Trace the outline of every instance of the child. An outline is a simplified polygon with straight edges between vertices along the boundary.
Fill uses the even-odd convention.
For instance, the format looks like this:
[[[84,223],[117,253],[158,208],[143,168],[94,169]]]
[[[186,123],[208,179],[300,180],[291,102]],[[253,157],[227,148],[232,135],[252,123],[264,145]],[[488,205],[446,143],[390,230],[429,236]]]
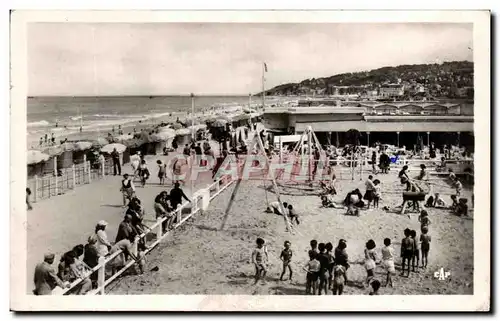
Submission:
[[[164,185],[165,178],[166,174],[166,164],[163,164],[161,160],[157,160],[158,167],[159,167],[158,171],[158,175],[160,183],[160,185]]]
[[[385,286],[388,286],[393,287],[392,276],[392,274],[395,274],[394,254],[394,250],[391,245],[391,241],[389,238],[385,238],[384,243],[385,247],[383,247],[381,251],[382,253],[382,257],[383,265],[387,271],[387,275],[386,282]]]
[[[411,230],[411,237],[414,243],[414,252],[412,258],[412,271],[418,273],[418,270],[416,272],[415,267],[416,266],[417,270],[419,266],[420,252],[420,244],[416,237],[417,235],[416,231],[415,230]],[[416,264],[415,263],[416,260]]]
[[[422,268],[426,268],[427,267],[428,259],[428,255],[430,248],[431,236],[427,234],[429,228],[425,226],[421,228],[422,235],[421,233],[420,238],[421,243],[422,259]]]
[[[418,218],[418,220],[421,224],[421,228],[425,226],[428,227],[431,223],[431,222],[428,216],[428,212],[426,210],[422,210]]]
[[[468,207],[467,202],[469,201],[465,198],[460,198],[454,212],[455,215],[460,216],[465,215],[463,216],[468,216]]]
[[[411,236],[411,232],[407,227],[404,231],[405,238],[402,239],[401,246],[402,269],[401,276],[404,276],[405,263],[406,263],[408,267],[407,275],[409,278],[410,270],[410,263],[412,258],[414,254],[414,241],[411,239],[410,234]]]
[[[304,268],[307,273],[306,280],[306,294],[310,295],[310,294],[316,295],[316,292],[317,282],[320,269],[320,264],[318,260],[316,260],[317,255],[318,255],[316,251],[312,250],[309,251],[309,256],[310,260]],[[311,289],[312,289],[312,293],[311,293]]]
[[[280,258],[282,260],[283,264],[283,269],[282,273],[280,277],[280,281],[283,281],[283,277],[285,274],[287,267],[290,273],[290,277],[289,279],[291,282],[293,273],[292,270],[291,265],[290,265],[293,253],[291,249],[290,248],[291,244],[289,241],[285,241],[284,244],[284,248],[281,253]]]
[[[452,205],[450,207],[451,210],[454,211],[455,211],[455,210],[458,205],[457,196],[455,195],[451,195]]]
[[[459,196],[461,195],[462,188],[463,188],[462,184],[457,177],[456,179],[455,177],[455,180],[453,184],[454,188],[455,186],[456,191],[456,195]]]
[[[334,256],[332,255],[333,247],[332,243],[330,242],[328,242],[325,246],[326,252],[326,256],[328,259],[328,289],[332,289],[333,271],[335,260]]]
[[[435,195],[433,207],[438,208],[446,208],[447,206],[446,202],[444,200],[440,195],[440,193],[435,193]]]
[[[264,278],[267,272],[266,265],[267,260],[268,262],[268,255],[267,250],[264,246],[265,242],[262,238],[257,238],[256,242],[257,246],[257,248],[253,250],[252,257],[252,262],[255,266],[256,271],[255,280],[255,284],[258,282],[261,277]]]
[[[381,286],[380,281],[376,280],[373,280],[372,284],[371,282],[372,292],[369,293],[369,295],[379,295],[378,290],[379,292],[380,286]]]
[[[319,253],[319,252],[317,248],[318,244],[317,240],[311,240],[310,242],[311,250],[317,253],[318,255]]]
[[[376,179],[373,181],[374,187],[373,203],[375,209],[379,207],[379,202],[381,195],[381,191],[380,180]]]
[[[299,220],[299,216],[297,212],[295,210],[291,204],[289,204],[288,207],[288,211],[289,217],[291,221],[292,225],[295,221],[298,226],[300,224]]]
[[[366,247],[364,251],[365,259],[365,268],[367,272],[367,276],[366,281],[367,285],[369,285],[371,280],[374,276],[374,270],[376,266],[377,256],[375,250],[376,245],[374,241],[370,239],[366,244]]]
[[[319,288],[318,295],[322,295],[323,290],[326,295],[327,294],[328,274],[329,263],[329,259],[326,252],[325,253],[326,247],[325,243],[320,243],[318,246],[319,252],[320,252],[317,258],[317,259],[320,263],[319,282]]]
[[[141,186],[144,187],[148,178],[149,178],[150,174],[146,164],[146,160],[142,160],[138,170],[141,181]]]
[[[346,281],[346,268],[341,265],[336,265],[333,269],[334,276],[333,283],[333,295],[342,295],[344,285]]]
[[[338,245],[335,249],[334,255],[335,265],[342,265],[345,269],[345,279],[346,283],[348,281],[347,272],[350,266],[349,267],[348,259],[348,255],[346,250],[347,246],[346,240],[342,239],[340,239]]]

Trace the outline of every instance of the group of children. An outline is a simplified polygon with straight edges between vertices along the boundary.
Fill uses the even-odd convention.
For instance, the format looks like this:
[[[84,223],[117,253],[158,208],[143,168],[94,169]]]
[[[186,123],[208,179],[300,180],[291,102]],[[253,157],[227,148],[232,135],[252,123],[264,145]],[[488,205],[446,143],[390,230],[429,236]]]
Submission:
[[[347,271],[350,266],[348,262],[347,242],[342,238],[334,250],[332,243],[319,243],[315,240],[310,241],[310,248],[308,252],[309,260],[303,268],[306,273],[306,295],[327,294],[330,289],[334,295],[341,295],[348,280]],[[409,277],[410,271],[418,273],[419,265],[421,257],[421,268],[426,268],[428,263],[428,257],[430,249],[431,237],[428,233],[431,222],[426,211],[422,210],[419,217],[421,233],[417,240],[417,232],[408,228],[404,230],[404,237],[401,243],[401,253],[402,265],[401,276],[405,276],[405,268],[407,268],[407,277]],[[376,242],[370,239],[366,244],[364,251],[364,265],[367,275],[364,283],[372,288],[370,295],[377,295],[381,285],[380,281],[374,279],[374,272],[377,265],[381,264],[386,273],[386,281],[384,286],[394,287],[392,277],[396,272],[395,265],[395,251],[392,246],[391,239],[385,237],[380,259],[376,249]],[[255,267],[255,284],[267,275],[267,263],[269,259],[269,254],[262,238],[257,238],[257,248],[252,252],[252,262]],[[293,278],[292,261],[293,253],[290,241],[286,241],[279,257],[282,262],[282,270],[279,281],[282,281],[287,271],[289,272],[289,281]]]

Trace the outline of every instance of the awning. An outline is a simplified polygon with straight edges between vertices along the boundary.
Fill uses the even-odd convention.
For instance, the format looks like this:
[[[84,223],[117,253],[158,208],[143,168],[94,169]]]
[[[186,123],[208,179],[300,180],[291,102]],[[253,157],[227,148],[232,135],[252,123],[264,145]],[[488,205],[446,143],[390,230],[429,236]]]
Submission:
[[[474,132],[474,122],[393,122],[387,123],[359,121],[345,121],[335,122],[312,122],[296,123],[295,131],[302,132],[310,125],[315,132],[346,132],[350,129],[356,129],[361,132],[428,132]]]

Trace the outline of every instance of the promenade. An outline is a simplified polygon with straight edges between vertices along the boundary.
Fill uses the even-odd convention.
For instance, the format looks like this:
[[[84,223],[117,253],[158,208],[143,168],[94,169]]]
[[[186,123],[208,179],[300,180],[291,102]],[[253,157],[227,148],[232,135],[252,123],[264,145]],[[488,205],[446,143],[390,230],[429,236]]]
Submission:
[[[108,221],[107,234],[110,241],[114,242],[119,224],[123,219],[122,194],[119,192],[122,176],[107,176],[102,179],[78,187],[74,190],[62,195],[43,200],[33,204],[34,209],[27,212],[27,293],[32,293],[33,286],[33,275],[36,264],[43,261],[43,254],[50,251],[56,255],[55,264],[56,268],[62,254],[79,244],[86,244],[87,238],[94,233],[95,224],[101,220]],[[151,174],[150,178],[144,188],[140,187],[139,181],[135,183],[137,196],[144,203],[146,214],[143,222],[148,226],[152,225],[156,221],[154,209],[154,197],[163,190],[169,191],[172,187],[172,182],[167,180],[164,186],[159,185],[156,160],[160,159],[166,163],[177,154],[172,152],[168,156],[158,155],[145,157]],[[204,188],[213,182],[209,172],[199,173],[197,181],[192,185],[194,191]],[[192,197],[191,185],[189,181],[183,188],[188,197]],[[122,168],[122,173],[132,173],[131,164],[125,164]],[[212,147],[218,155],[218,145],[212,141]]]

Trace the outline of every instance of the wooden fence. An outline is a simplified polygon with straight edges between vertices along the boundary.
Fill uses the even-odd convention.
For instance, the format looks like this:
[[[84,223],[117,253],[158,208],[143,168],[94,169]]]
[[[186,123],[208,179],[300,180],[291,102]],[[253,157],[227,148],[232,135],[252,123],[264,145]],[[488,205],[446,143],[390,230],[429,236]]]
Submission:
[[[90,162],[85,160],[83,163],[75,164],[68,168],[59,169],[55,168],[53,173],[41,176],[36,175],[32,178],[28,179],[27,186],[32,192],[31,201],[34,202],[63,194],[74,189],[79,185],[88,184],[105,176],[113,174],[113,164],[111,160],[107,159],[96,168],[93,168]],[[57,159],[53,162],[56,163]]]
[[[136,238],[133,244],[132,251],[136,257],[138,253],[138,246],[139,240],[145,238],[148,234],[152,233],[156,234],[156,239],[152,244],[148,244],[148,249],[145,251],[144,256],[149,253],[164,239],[174,230],[184,224],[190,218],[197,213],[207,209],[210,202],[234,182],[229,176],[221,178],[206,188],[197,191],[192,198],[191,208],[189,213],[183,213],[183,209],[186,209],[190,203],[187,202],[181,205],[174,213],[177,217],[177,224],[170,230],[165,233],[162,230],[162,223],[168,218],[158,218],[156,223],[145,230],[148,230]],[[98,284],[97,288],[91,291],[86,295],[106,294],[105,289],[109,285],[128,269],[136,264],[134,260],[130,260],[123,268],[108,278],[106,278],[107,265],[111,262],[118,256],[122,254],[122,250],[108,256],[100,257],[98,265],[96,266],[83,277],[72,282],[69,288],[63,289],[57,287],[53,290],[52,295],[67,295],[72,294],[73,290],[86,278],[90,276],[92,273],[97,272],[98,278]]]

